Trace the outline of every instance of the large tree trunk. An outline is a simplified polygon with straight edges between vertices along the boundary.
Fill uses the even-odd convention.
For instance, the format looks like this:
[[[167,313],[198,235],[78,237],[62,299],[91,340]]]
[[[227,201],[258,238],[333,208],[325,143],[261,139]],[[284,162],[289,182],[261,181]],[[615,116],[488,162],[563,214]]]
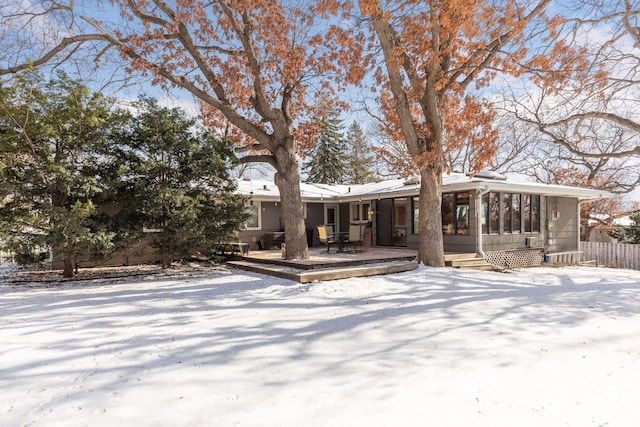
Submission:
[[[442,197],[441,193],[442,183],[442,174],[438,167],[434,170],[429,168],[421,170],[421,179],[419,203],[419,226],[420,230],[418,254],[419,261],[425,265],[435,267],[444,267],[443,235],[442,230],[441,205]]]
[[[285,235],[285,259],[290,260],[305,260],[309,258],[309,254],[306,236],[306,228],[304,220],[304,212],[300,188],[300,178],[298,170],[298,163],[294,153],[283,153],[284,149],[279,151],[280,156],[276,155],[278,166],[278,171],[274,176],[275,184],[278,186],[281,200],[281,208],[283,224]]]

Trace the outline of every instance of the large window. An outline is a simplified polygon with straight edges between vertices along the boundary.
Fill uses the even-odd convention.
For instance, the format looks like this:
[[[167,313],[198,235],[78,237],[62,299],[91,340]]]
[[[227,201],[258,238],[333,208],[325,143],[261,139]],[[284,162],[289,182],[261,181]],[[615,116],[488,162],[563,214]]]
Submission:
[[[521,206],[520,202],[521,198],[521,194],[501,193],[503,210],[503,233],[519,233],[521,230]]]
[[[442,197],[442,225],[444,234],[454,234],[469,235],[469,192],[464,193],[444,193]]]
[[[524,232],[540,232],[540,195],[523,195],[523,206]]]
[[[514,233],[519,233],[523,230],[526,232],[540,232],[540,195],[515,194],[511,193],[489,193],[483,196],[483,234]]]

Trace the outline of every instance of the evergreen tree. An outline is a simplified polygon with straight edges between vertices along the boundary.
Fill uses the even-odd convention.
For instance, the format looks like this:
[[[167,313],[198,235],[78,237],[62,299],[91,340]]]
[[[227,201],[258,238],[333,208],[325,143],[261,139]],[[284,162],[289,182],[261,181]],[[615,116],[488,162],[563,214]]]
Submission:
[[[8,248],[19,253],[31,253],[37,248],[54,248],[63,255],[65,278],[74,276],[74,257],[91,238],[91,216],[96,211],[92,198],[102,190],[96,174],[100,167],[96,149],[108,136],[108,124],[110,120],[112,101],[97,93],[92,93],[86,86],[61,73],[47,82],[39,73],[30,71],[15,77],[12,81],[0,86],[0,190],[3,202],[0,208],[0,226]]]
[[[620,226],[610,232],[610,234],[612,237],[617,239],[619,243],[640,244],[640,212],[635,212],[635,213],[628,215],[632,222],[629,226]]]
[[[307,175],[306,182],[329,184],[343,184],[347,178],[348,164],[348,157],[342,131],[343,127],[341,122],[334,110],[329,110],[326,117],[321,120],[319,135],[317,142],[309,152],[310,160],[303,165],[303,170]]]
[[[354,121],[349,127],[346,140],[348,153],[350,154],[349,158],[347,171],[348,183],[355,184],[362,184],[376,181],[376,176],[374,172],[375,168],[375,156],[365,139],[364,133],[358,122]]]
[[[152,245],[162,257],[163,268],[169,267],[176,257],[186,255],[189,250],[206,247],[219,240],[223,240],[241,228],[248,218],[244,198],[235,194],[236,181],[230,177],[230,171],[237,160],[230,145],[204,132],[194,130],[194,120],[188,119],[180,109],[161,108],[154,99],[143,98],[138,105],[141,112],[134,120],[133,126],[121,135],[120,142],[114,151],[117,161],[121,185],[118,193],[123,204],[123,208],[115,219],[118,223],[119,232],[127,235],[126,241],[139,236],[139,232],[144,228],[152,230]]]

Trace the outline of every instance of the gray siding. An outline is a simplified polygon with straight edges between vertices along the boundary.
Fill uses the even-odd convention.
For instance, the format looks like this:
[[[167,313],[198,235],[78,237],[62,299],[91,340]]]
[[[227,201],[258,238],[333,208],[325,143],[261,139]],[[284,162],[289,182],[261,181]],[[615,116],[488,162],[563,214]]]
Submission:
[[[250,243],[250,250],[257,250],[258,246],[257,242],[263,240],[265,232],[283,231],[281,220],[281,204],[272,202],[261,202],[261,229],[257,230],[245,230],[240,233],[240,240],[245,243]],[[306,225],[313,228],[324,223],[324,203],[307,203],[307,217],[305,221]],[[318,245],[317,233],[314,232],[314,245]]]
[[[268,231],[283,231],[280,223],[281,213],[281,205],[279,202],[276,207],[275,202],[261,202],[261,229],[257,230],[245,230],[240,232],[240,240],[244,243],[250,243],[250,250],[254,250],[258,249],[258,242],[262,240],[264,244],[264,233]]]
[[[578,237],[579,233],[578,212],[578,200],[574,198],[570,198],[548,197],[549,209],[546,217],[548,224],[548,238],[551,243],[548,248],[549,252],[561,252],[578,250]],[[560,216],[556,219],[552,218],[552,211],[557,211]]]

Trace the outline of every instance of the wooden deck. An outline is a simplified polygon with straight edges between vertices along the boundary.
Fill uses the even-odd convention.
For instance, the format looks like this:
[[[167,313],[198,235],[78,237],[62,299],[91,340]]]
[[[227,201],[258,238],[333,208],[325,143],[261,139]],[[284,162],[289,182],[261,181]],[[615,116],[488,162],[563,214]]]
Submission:
[[[336,253],[334,249],[328,254],[326,248],[310,248],[310,260],[283,260],[279,250],[252,251],[249,255],[233,261],[229,261],[227,265],[246,270],[283,278],[303,283],[354,277],[360,277],[401,272],[415,269],[418,265],[416,261],[417,251],[403,248],[368,248],[354,252]]]
[[[326,248],[310,248],[310,260],[283,260],[280,250],[253,251],[248,255],[227,263],[237,268],[305,283],[316,281],[332,280],[353,277],[361,277],[402,272],[412,270],[418,267],[416,250],[384,247],[365,248],[356,252],[336,253],[334,250],[328,254]],[[479,262],[474,254],[445,254],[446,265],[463,268],[467,262],[470,268],[477,267]],[[480,260],[485,266],[491,266]]]

